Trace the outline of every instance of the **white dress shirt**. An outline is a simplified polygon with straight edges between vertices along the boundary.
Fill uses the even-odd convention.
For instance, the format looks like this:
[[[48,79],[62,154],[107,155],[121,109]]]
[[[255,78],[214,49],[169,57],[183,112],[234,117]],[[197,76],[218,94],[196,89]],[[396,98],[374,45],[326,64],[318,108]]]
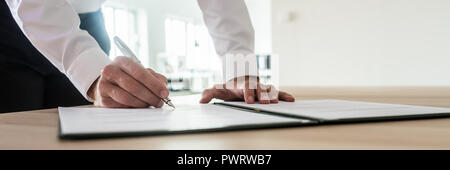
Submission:
[[[70,79],[74,85],[88,100],[93,101],[87,96],[87,92],[94,81],[98,78],[101,73],[102,68],[111,63],[110,59],[102,50],[94,38],[90,36],[87,32],[79,28],[80,22],[77,13],[93,12],[98,10],[104,0],[6,0],[9,7],[15,20],[26,36],[37,49],[55,66]],[[223,59],[227,73],[224,72],[225,79],[230,80],[233,78],[247,75],[254,76],[258,76],[256,65],[256,57],[246,58],[252,67],[240,72],[244,68],[235,68],[234,61],[242,60],[244,56],[231,56],[235,54],[253,54],[254,50],[254,32],[244,0],[198,0],[198,3],[203,13],[205,23],[213,39],[217,52]],[[237,73],[232,73],[228,70],[237,70]]]

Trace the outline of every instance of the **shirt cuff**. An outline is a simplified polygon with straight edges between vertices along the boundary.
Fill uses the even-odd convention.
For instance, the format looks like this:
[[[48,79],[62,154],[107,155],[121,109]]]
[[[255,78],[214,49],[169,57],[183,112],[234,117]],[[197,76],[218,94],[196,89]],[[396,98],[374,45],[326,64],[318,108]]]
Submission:
[[[87,93],[89,89],[94,82],[101,74],[102,69],[107,65],[108,65],[112,62],[105,53],[101,49],[93,48],[80,54],[72,64],[66,72],[66,74],[70,80],[78,90],[88,101],[93,102],[93,99],[88,96]]]
[[[223,70],[223,74],[226,82],[238,77],[249,76],[253,76],[257,77],[259,76],[256,56],[255,54],[241,55],[228,54],[223,57],[222,56]]]

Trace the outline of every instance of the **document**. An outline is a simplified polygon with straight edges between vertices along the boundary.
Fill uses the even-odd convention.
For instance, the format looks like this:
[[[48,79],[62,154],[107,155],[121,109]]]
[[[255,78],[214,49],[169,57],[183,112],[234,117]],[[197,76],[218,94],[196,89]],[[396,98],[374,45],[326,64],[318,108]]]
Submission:
[[[311,125],[318,125],[336,122],[347,122],[378,120],[387,120],[434,117],[450,117],[450,108],[377,103],[337,100],[308,100],[292,102],[280,102],[276,104],[246,104],[242,102],[230,102],[218,101],[213,104],[197,104],[198,96],[173,97],[177,109],[166,106],[162,108],[130,109],[124,109],[59,107],[60,129],[60,138],[81,138],[127,136],[142,135],[154,135],[180,133],[248,129]]]
[[[160,108],[134,109],[119,109],[97,108],[59,108],[60,126],[61,134],[65,136],[76,135],[127,133],[152,132],[159,133],[177,132],[226,128],[271,124],[279,124],[302,123],[312,122],[308,120],[288,118],[273,116],[238,110],[210,104],[176,104],[177,108],[173,109],[167,106]]]
[[[354,119],[363,118],[390,117],[401,116],[430,115],[442,113],[450,113],[450,108],[431,107],[395,104],[391,104],[375,103],[354,101],[334,100],[305,100],[307,101],[285,102],[280,101],[278,104],[257,104],[249,105],[242,102],[223,102],[223,104],[257,110],[294,116],[307,117],[325,120]]]

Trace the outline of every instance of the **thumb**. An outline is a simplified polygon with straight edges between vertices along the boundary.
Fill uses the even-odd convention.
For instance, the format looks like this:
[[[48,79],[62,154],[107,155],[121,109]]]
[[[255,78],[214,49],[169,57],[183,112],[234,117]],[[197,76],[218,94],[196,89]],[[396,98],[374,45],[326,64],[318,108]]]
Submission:
[[[213,93],[213,89],[208,89],[204,91],[203,90],[201,101],[200,99],[200,103],[204,104],[208,103],[212,100],[214,96]]]

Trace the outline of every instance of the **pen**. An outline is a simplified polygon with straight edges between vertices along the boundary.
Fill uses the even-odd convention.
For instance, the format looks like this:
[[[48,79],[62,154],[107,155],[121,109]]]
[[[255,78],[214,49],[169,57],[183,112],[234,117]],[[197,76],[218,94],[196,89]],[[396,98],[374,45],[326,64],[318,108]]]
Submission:
[[[138,58],[136,56],[126,44],[117,36],[115,36],[114,39],[114,41],[116,45],[123,54],[124,55],[131,58],[137,62],[142,65]],[[167,98],[166,99],[162,98],[160,99],[164,101],[164,103],[165,103],[170,106],[174,108],[176,108],[175,107],[171,101],[171,99]]]

